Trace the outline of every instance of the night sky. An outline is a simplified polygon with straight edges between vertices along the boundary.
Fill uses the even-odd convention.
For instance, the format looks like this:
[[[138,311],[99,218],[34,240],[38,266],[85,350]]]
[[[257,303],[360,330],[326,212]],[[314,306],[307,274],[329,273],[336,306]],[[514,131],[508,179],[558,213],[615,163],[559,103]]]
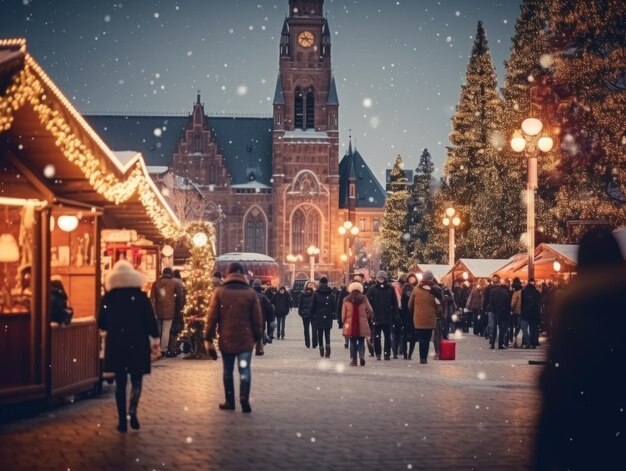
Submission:
[[[190,113],[199,88],[208,115],[270,116],[278,68],[278,44],[283,20],[288,11],[288,0],[128,0],[123,2],[75,0],[0,0],[0,37],[27,37],[30,52],[82,113]],[[501,86],[521,0],[325,0],[324,7],[332,33],[333,66],[340,100],[341,159],[348,144],[349,128],[358,149],[382,183],[385,169],[391,167],[398,152],[404,157],[406,168],[415,168],[423,148],[429,148],[440,176],[451,125],[450,119],[458,101],[478,20],[484,21],[491,52]]]

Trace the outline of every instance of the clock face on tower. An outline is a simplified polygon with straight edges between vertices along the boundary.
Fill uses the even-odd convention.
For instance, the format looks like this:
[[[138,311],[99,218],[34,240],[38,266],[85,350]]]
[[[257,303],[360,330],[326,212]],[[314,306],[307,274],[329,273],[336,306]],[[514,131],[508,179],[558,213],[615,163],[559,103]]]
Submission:
[[[298,36],[298,41],[299,45],[305,48],[307,48],[311,47],[314,43],[315,38],[312,32],[308,31],[302,31]]]

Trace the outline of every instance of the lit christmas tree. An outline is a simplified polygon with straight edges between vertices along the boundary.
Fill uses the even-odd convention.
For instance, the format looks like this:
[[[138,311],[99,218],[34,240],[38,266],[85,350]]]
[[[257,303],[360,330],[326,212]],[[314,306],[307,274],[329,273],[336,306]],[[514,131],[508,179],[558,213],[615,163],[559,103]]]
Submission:
[[[408,183],[404,171],[402,157],[397,155],[395,163],[391,172],[390,191],[384,206],[384,213],[381,228],[380,240],[381,256],[381,266],[391,278],[395,278],[407,269],[407,247],[410,237],[407,231],[407,202],[409,195],[407,188]]]
[[[446,184],[442,189],[442,198],[446,205],[453,206],[462,217],[464,225],[459,227],[457,239],[457,257],[488,258],[509,256],[519,248],[518,236],[512,228],[519,226],[519,222],[514,220],[522,215],[511,210],[511,200],[519,197],[517,190],[510,194],[507,165],[503,155],[503,149],[507,142],[501,129],[502,101],[497,90],[497,80],[483,25],[479,21],[477,32],[467,70],[466,79],[455,114],[452,119],[451,145],[448,149],[448,156],[444,169]]]
[[[623,156],[626,143],[624,128],[626,116],[626,13],[623,0],[607,0],[600,2],[553,0],[550,7],[550,26],[554,51],[554,81],[559,99],[557,113],[561,128],[561,167],[564,177],[552,212],[564,233],[566,221],[583,219],[604,220],[615,226],[626,225],[626,206],[624,202],[626,191],[626,163]]]
[[[207,312],[213,291],[212,276],[214,272],[215,245],[215,232],[212,224],[205,221],[199,221],[188,224],[185,228],[184,242],[190,247],[191,255],[185,267],[188,275],[185,281],[186,295],[186,302],[183,312],[185,326],[178,339],[185,341],[191,347],[186,358],[191,359],[208,358],[204,346],[203,337]]]

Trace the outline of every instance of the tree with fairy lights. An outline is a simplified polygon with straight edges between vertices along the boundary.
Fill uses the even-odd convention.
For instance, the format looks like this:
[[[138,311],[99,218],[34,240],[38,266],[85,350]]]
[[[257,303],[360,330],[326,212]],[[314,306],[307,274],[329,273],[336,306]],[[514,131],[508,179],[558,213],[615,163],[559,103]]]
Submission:
[[[443,188],[442,200],[456,208],[465,218],[464,228],[457,233],[458,257],[485,258],[499,258],[510,255],[519,246],[518,235],[512,229],[512,221],[520,215],[511,210],[511,198],[519,198],[519,193],[515,191],[512,196],[508,183],[508,170],[503,155],[503,149],[507,142],[501,129],[502,101],[497,89],[497,79],[489,50],[485,31],[482,22],[478,22],[478,27],[466,75],[466,82],[462,87],[459,103],[452,119],[453,129],[449,137],[451,143],[444,169],[446,184]]]
[[[614,226],[626,225],[626,161],[623,156],[626,143],[625,125],[626,117],[626,13],[623,0],[606,0],[601,2],[553,0],[550,5],[550,28],[553,51],[553,75],[558,101],[556,119],[560,126],[560,166],[563,176],[552,213],[563,232],[567,221],[574,219],[602,219]]]
[[[407,226],[407,202],[409,195],[407,188],[407,180],[403,168],[402,156],[397,155],[395,163],[391,172],[391,177],[389,195],[385,203],[379,241],[381,250],[381,268],[387,271],[390,277],[396,277],[407,268],[407,248],[409,237]]]
[[[185,359],[201,359],[208,358],[203,339],[206,315],[213,291],[212,276],[214,271],[215,245],[215,233],[213,225],[209,222],[203,221],[189,223],[185,228],[184,243],[190,248],[191,255],[185,268],[188,273],[185,283],[187,293],[185,306],[183,312],[185,327],[178,338],[189,345],[190,349]]]

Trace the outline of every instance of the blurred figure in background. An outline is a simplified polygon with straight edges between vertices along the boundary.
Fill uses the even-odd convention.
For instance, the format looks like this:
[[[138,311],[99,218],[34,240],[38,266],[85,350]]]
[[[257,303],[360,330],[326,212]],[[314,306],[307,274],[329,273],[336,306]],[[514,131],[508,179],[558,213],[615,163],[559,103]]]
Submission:
[[[578,276],[563,293],[555,307],[555,324],[548,355],[548,361],[539,380],[543,401],[538,423],[535,453],[535,470],[617,469],[623,467],[626,445],[626,344],[622,336],[626,328],[626,264],[615,237],[607,229],[593,229],[584,235],[579,245],[578,262]]]

